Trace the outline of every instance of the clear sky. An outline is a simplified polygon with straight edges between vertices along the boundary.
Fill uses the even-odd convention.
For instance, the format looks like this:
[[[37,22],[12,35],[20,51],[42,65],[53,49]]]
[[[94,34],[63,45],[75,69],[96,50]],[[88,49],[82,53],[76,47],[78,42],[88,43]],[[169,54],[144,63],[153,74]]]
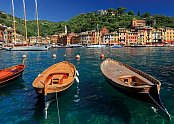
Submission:
[[[46,20],[54,21],[55,22],[64,21],[68,20],[77,15],[81,13],[93,12],[94,11],[103,9],[114,8],[123,7],[127,8],[127,11],[133,10],[136,15],[138,10],[140,10],[141,14],[147,11],[151,13],[152,14],[160,14],[174,17],[174,0],[38,0],[39,19]],[[34,20],[35,18],[35,0],[25,0],[26,5],[27,17],[28,20]],[[12,13],[11,0],[0,0],[0,10],[10,14]],[[23,17],[23,0],[14,0],[15,8],[15,16],[24,18]]]

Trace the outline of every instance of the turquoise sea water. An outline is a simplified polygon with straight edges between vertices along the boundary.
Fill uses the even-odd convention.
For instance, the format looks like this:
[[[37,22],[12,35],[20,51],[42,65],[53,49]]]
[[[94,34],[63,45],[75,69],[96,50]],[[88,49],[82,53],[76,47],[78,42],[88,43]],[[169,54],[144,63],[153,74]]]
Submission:
[[[4,87],[0,88],[0,123],[15,124],[13,123],[28,124],[40,124],[45,123],[47,124],[58,123],[57,102],[53,100],[48,109],[48,118],[44,120],[43,107],[44,101],[38,99],[37,95],[32,87],[32,82],[40,73],[53,64],[65,60],[73,63],[76,67],[80,74],[79,78],[80,82],[79,83],[75,82],[67,91],[58,98],[61,124],[174,124],[174,118],[170,121],[167,120],[164,115],[160,113],[156,113],[151,109],[152,105],[147,103],[142,102],[126,96],[122,94],[109,85],[102,74],[100,69],[100,65],[103,60],[100,59],[100,54],[103,53],[106,59],[108,57],[122,61],[151,75],[158,79],[162,83],[160,95],[161,95],[162,102],[172,116],[174,116],[174,47],[161,47],[157,48],[129,48],[111,49],[107,48],[101,49],[89,49],[85,48],[67,49],[54,49],[44,52],[22,52],[0,51],[0,69],[20,63],[23,54],[27,54],[26,68],[21,79],[19,78],[8,85]],[[75,56],[79,53],[81,57],[80,61],[75,60]],[[56,59],[52,59],[52,54],[54,53],[58,54]],[[66,52],[66,57],[63,56]]]

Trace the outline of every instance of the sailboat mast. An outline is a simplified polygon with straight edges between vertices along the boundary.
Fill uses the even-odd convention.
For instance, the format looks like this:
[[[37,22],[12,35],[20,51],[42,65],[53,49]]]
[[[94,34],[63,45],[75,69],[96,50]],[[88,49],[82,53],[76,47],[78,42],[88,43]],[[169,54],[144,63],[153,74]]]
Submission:
[[[24,13],[24,19],[25,31],[25,40],[27,43],[27,31],[26,18],[26,11],[25,4],[25,0],[23,0]]]
[[[13,23],[14,35],[14,41],[16,41],[16,28],[15,21],[14,8],[14,1],[12,0],[12,11],[13,19]]]
[[[37,28],[37,39],[38,39],[40,34],[39,33],[39,24],[38,17],[38,13],[37,0],[35,0],[36,10],[36,16]],[[37,42],[38,42],[38,41],[37,40]]]

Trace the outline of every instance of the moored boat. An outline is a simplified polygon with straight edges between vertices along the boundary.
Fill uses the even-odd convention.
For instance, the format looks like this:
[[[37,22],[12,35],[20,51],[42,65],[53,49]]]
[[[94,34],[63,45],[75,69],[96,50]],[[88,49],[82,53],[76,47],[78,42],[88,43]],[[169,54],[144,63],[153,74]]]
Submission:
[[[147,74],[141,71],[123,63],[115,60],[109,59],[107,59],[101,63],[101,70],[103,74],[107,80],[113,87],[117,89],[124,94],[132,97],[143,101],[148,102],[156,106],[165,112],[168,116],[170,119],[170,115],[166,109],[162,104],[160,98],[160,88],[161,84],[158,80]]]
[[[70,44],[63,47],[68,48],[74,48],[81,47],[85,47],[83,45],[77,44]]]
[[[3,48],[7,51],[47,51],[50,47],[46,45],[41,45],[43,46],[25,46],[11,47],[5,47]]]
[[[112,46],[109,47],[112,48],[122,48],[122,46],[120,45],[116,45],[116,44]]]
[[[136,44],[134,44],[129,46],[133,47],[146,47],[146,45]]]
[[[34,81],[32,85],[38,95],[47,95],[52,93],[61,92],[67,89],[73,84],[74,80],[76,77],[76,69],[74,65],[68,62],[64,61],[62,62],[60,62],[51,66],[40,74],[39,75]]]
[[[75,66],[72,64],[66,61],[62,61],[64,62],[60,62],[51,66],[40,74],[39,75],[34,81],[32,84],[32,85],[36,92],[40,97],[43,97],[44,95],[45,105],[45,117],[47,120],[47,110],[51,101],[52,101],[55,97],[58,103],[58,95],[63,92],[67,90],[73,83],[75,78],[78,82],[79,81],[77,77],[76,76],[76,72],[78,76],[78,73]]]
[[[17,65],[7,68],[0,70],[0,86],[3,86],[7,84],[12,80],[17,78],[22,75],[22,71],[23,72],[25,68],[24,61],[26,57],[27,56],[23,56],[22,60],[22,64]]]
[[[102,48],[106,47],[106,45],[102,45],[98,44],[100,45],[89,45],[85,47],[87,48]]]

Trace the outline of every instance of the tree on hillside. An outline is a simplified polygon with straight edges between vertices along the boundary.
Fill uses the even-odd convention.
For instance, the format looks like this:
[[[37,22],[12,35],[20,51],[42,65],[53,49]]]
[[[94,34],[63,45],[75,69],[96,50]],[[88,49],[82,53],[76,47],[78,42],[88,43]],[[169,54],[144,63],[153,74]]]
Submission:
[[[134,12],[132,10],[128,12],[128,15],[130,15],[134,16]]]
[[[150,12],[145,12],[147,13],[142,14],[142,18],[147,18],[151,16]]]
[[[115,14],[116,16],[118,12],[116,12],[118,11],[113,8],[110,8],[107,10],[109,14],[110,15]]]
[[[121,15],[123,15],[123,14],[126,10],[126,8],[120,7],[118,8],[117,9],[119,17]]]
[[[140,11],[138,9],[138,13],[137,16],[140,16]]]
[[[114,12],[116,10],[114,8],[110,8],[106,11],[110,12]]]

